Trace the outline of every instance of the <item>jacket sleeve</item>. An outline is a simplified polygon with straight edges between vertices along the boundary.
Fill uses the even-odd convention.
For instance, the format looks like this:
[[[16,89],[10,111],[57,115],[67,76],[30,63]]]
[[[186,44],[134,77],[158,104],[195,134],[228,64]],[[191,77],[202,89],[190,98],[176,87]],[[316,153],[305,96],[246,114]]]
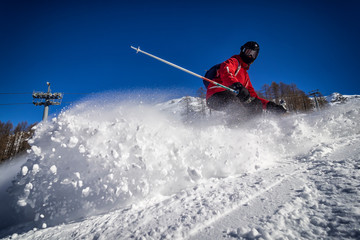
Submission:
[[[254,97],[259,99],[262,103],[263,110],[264,109],[266,109],[266,106],[269,101],[265,99],[259,97],[253,87],[249,79],[247,86],[245,87],[247,88],[249,92],[251,97]]]
[[[219,74],[223,85],[227,86],[228,87],[235,83],[240,81],[235,77],[235,73],[239,63],[238,63],[237,59],[233,58],[230,58],[221,64],[219,70]]]
[[[249,90],[250,96],[257,98],[262,102],[263,109],[266,109],[266,106],[269,101],[265,99],[260,98],[255,91],[251,83],[247,73],[246,73],[245,77],[239,74],[235,77],[235,73],[238,67],[239,61],[235,58],[230,58],[221,64],[219,70],[220,77],[223,85],[228,86],[228,87],[235,83],[235,82],[239,82]]]

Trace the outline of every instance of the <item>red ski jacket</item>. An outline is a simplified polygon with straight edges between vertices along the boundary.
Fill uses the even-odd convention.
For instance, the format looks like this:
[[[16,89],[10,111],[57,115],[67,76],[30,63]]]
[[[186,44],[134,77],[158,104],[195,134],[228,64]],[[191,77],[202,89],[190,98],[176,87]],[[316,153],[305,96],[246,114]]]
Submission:
[[[262,102],[264,110],[269,101],[265,99],[260,98],[255,91],[251,83],[247,70],[249,69],[249,65],[242,61],[239,55],[234,55],[229,59],[222,63],[218,71],[218,77],[213,78],[213,81],[217,82],[225,86],[229,87],[236,82],[240,82],[249,92],[251,97],[258,98]],[[206,99],[208,99],[214,94],[218,92],[227,91],[227,90],[218,86],[214,84],[210,83],[207,88]],[[240,63],[240,68],[238,67]]]

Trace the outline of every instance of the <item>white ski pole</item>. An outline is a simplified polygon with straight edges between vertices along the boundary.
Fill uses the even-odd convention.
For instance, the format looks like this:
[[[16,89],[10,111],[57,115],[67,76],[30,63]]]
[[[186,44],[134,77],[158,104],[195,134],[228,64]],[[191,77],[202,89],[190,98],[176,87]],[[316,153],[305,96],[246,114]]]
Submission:
[[[155,56],[140,49],[140,47],[136,48],[132,46],[130,47],[135,50],[136,50],[136,53],[140,52],[151,57],[156,59],[169,65],[179,69],[192,75],[197,77],[214,84],[218,86],[228,90],[236,94],[238,94],[239,93],[235,90],[225,86],[207,78],[193,72],[179,66],[165,60]]]

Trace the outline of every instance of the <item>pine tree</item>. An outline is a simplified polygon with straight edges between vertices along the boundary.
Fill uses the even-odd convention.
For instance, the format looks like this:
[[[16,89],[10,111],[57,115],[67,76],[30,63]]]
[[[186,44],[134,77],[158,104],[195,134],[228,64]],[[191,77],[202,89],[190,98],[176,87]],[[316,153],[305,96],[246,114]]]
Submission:
[[[206,115],[206,102],[205,97],[206,99],[206,92],[204,88],[200,87],[197,92],[197,96],[199,97],[198,99],[200,107],[200,113],[202,117],[205,117]]]
[[[277,103],[284,102],[288,111],[299,112],[303,112],[310,111],[314,109],[314,105],[311,99],[306,95],[304,91],[300,90],[294,83],[289,85],[282,82],[278,84],[276,82],[272,82],[270,86],[268,84],[264,84],[261,89],[259,96],[261,96],[268,100],[273,101]]]
[[[187,97],[184,97],[184,111],[182,115],[184,116],[184,121],[188,123],[189,122],[191,122],[194,116],[195,111],[194,110],[192,106],[191,105],[191,98],[189,96],[185,96]]]
[[[268,84],[264,84],[262,88],[261,87],[260,95],[264,97],[263,98],[267,99],[271,99],[271,97],[270,86]]]
[[[272,82],[270,86],[271,98],[275,103],[279,103],[280,97],[280,89],[279,85],[276,82]]]
[[[13,130],[13,125],[9,120],[6,124],[0,121],[0,162],[10,158],[21,152],[22,152],[30,148],[30,147],[27,141],[33,134],[33,129],[32,129],[35,124],[28,126],[28,122],[20,122]]]

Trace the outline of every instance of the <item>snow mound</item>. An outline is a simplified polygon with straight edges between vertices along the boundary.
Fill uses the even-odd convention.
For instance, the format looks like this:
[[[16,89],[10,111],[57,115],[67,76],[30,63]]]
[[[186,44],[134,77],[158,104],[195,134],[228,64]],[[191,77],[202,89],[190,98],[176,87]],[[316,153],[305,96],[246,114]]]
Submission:
[[[235,127],[228,127],[215,121],[205,121],[209,116],[202,118],[194,118],[190,124],[177,116],[183,116],[183,98],[162,104],[152,105],[122,101],[112,103],[89,100],[78,104],[63,112],[50,122],[38,124],[28,155],[9,191],[16,211],[17,224],[27,222],[31,227],[46,228],[63,223],[70,224],[71,221],[85,219],[84,224],[97,224],[105,218],[117,224],[105,227],[115,236],[143,236],[146,232],[160,238],[161,234],[185,236],[189,234],[195,237],[202,223],[208,226],[238,205],[245,203],[244,199],[253,199],[257,196],[268,191],[278,180],[273,183],[274,179],[284,176],[289,177],[288,172],[273,171],[272,175],[261,177],[252,174],[257,172],[270,173],[272,168],[289,162],[292,164],[308,162],[316,167],[320,164],[327,166],[324,159],[332,152],[335,145],[328,140],[333,140],[340,144],[346,145],[350,137],[356,139],[360,132],[360,110],[357,98],[342,105],[335,105],[326,110],[306,115],[292,115],[282,118],[275,118],[270,115],[264,115],[252,122]],[[240,227],[225,232],[229,236],[256,239],[274,230],[273,236],[284,236],[290,224],[294,228],[288,236],[295,236],[298,230],[289,218],[289,214],[298,206],[302,206],[302,212],[307,213],[305,202],[291,202],[261,228],[252,226]],[[297,191],[300,200],[309,201],[321,194],[309,191],[310,185]],[[308,219],[316,225],[322,225],[321,219],[322,215]],[[177,211],[175,219],[182,216],[181,221],[171,222],[169,217],[173,211]],[[72,234],[70,226],[62,236],[64,240]],[[151,217],[158,218],[163,224],[157,228]],[[161,202],[149,208],[141,207],[154,202]],[[89,229],[78,229],[83,234],[88,234]],[[276,226],[278,218],[285,224]],[[175,204],[169,205],[163,199],[167,199]],[[253,179],[246,184],[242,185],[245,179]],[[135,216],[144,221],[140,222],[134,220]],[[136,234],[130,229],[139,229]],[[199,200],[203,208],[199,209]],[[149,216],[145,213],[154,211]],[[193,97],[190,102],[195,105]],[[263,189],[259,191],[261,184]]]
[[[32,146],[27,159],[10,191],[15,199],[16,207],[23,219],[34,220],[41,227],[45,222],[48,226],[106,212],[112,209],[126,206],[156,195],[168,196],[203,179],[225,177],[258,169],[272,164],[283,151],[283,149],[271,143],[276,135],[282,135],[277,122],[270,122],[265,126],[261,119],[253,123],[259,126],[246,129],[231,129],[221,125],[196,128],[173,117],[169,112],[161,111],[161,107],[123,102],[116,104],[97,104],[90,100],[63,112],[50,122],[38,125],[35,135],[30,142]]]

